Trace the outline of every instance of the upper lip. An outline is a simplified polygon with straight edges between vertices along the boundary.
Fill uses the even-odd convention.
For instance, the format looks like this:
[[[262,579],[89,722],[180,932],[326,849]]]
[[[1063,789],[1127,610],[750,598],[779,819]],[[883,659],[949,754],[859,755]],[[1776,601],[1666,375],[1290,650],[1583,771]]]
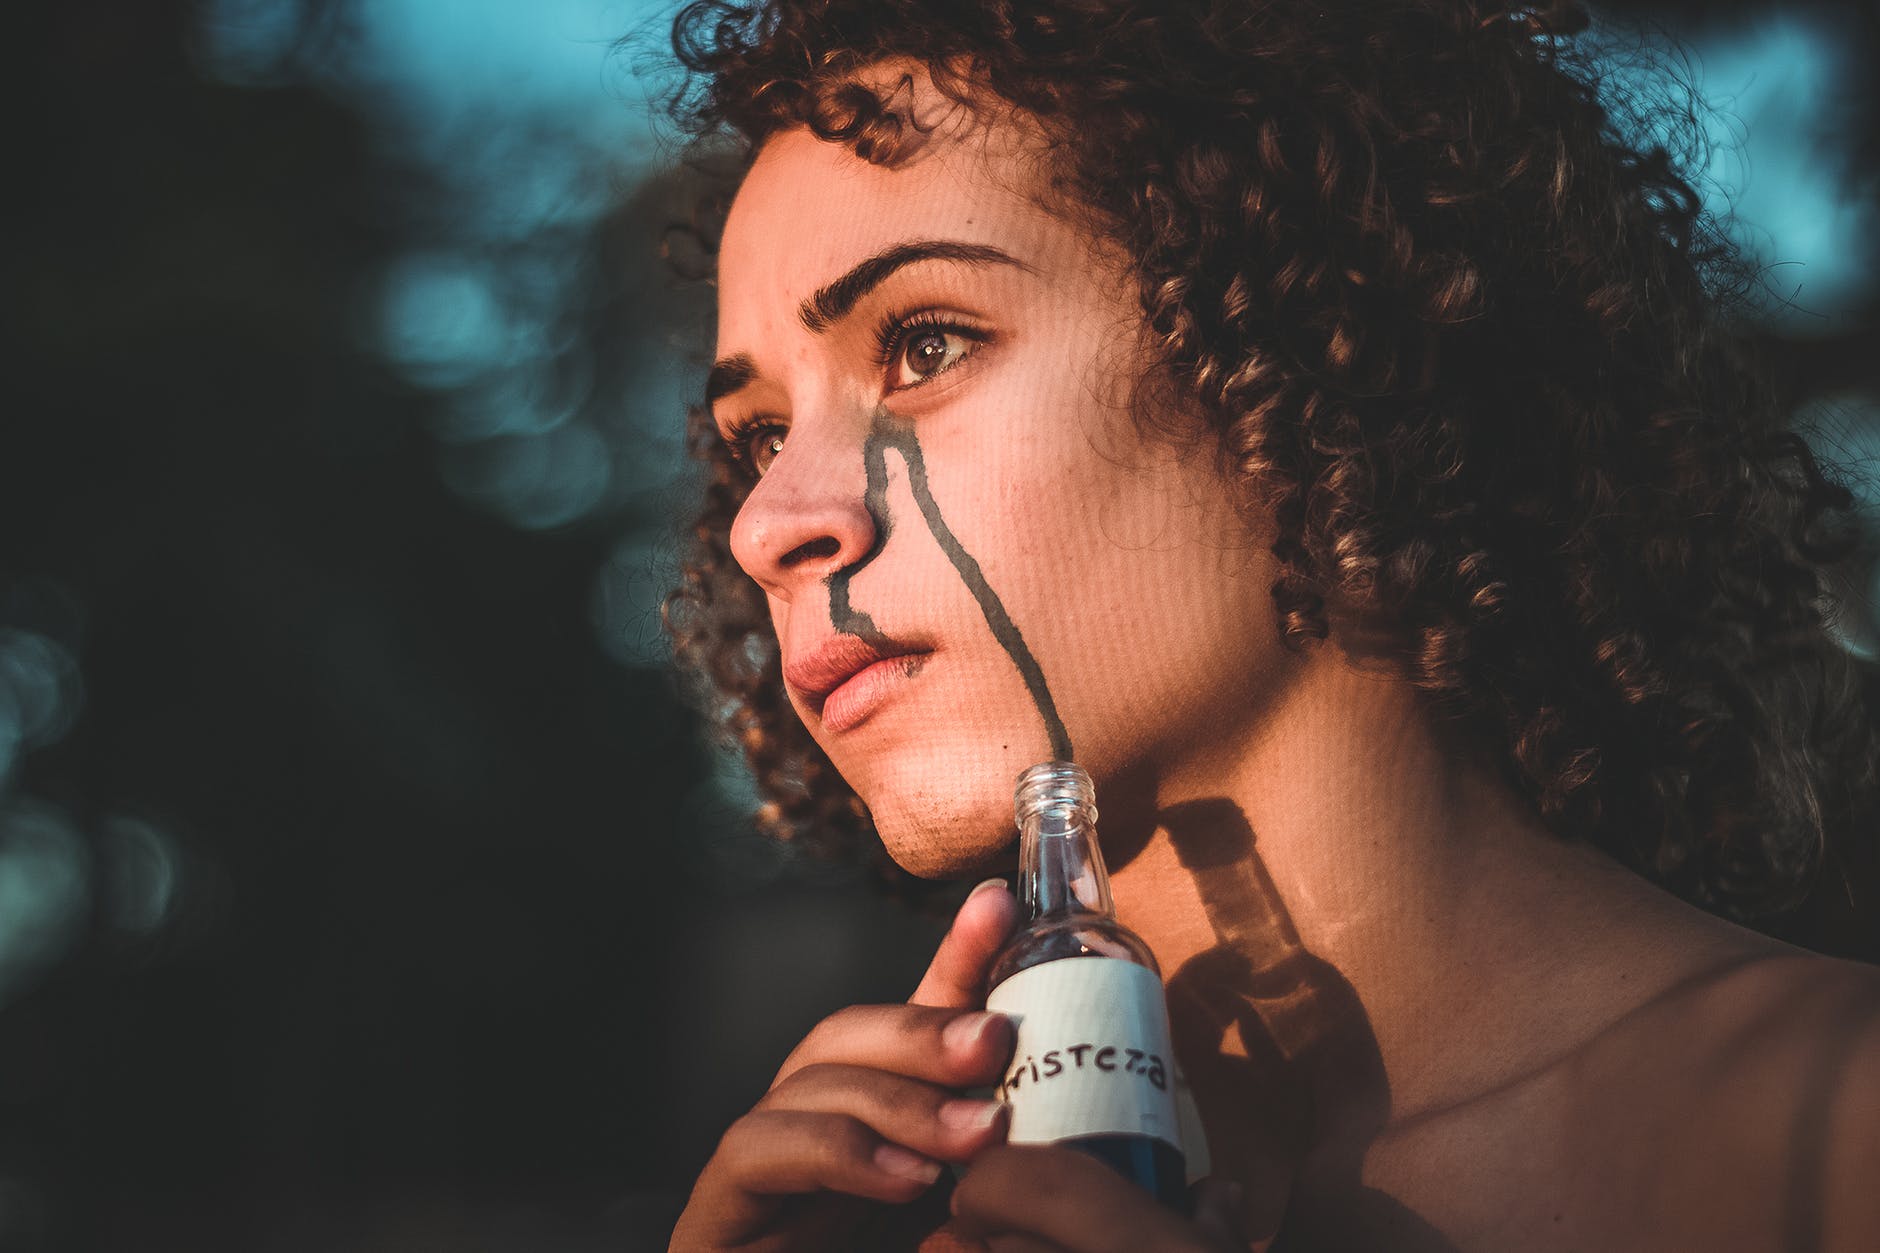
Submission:
[[[782,666],[785,682],[819,713],[827,697],[851,677],[867,667],[883,659],[926,651],[923,647],[883,637],[873,642],[855,636],[837,634],[804,651],[794,655]]]

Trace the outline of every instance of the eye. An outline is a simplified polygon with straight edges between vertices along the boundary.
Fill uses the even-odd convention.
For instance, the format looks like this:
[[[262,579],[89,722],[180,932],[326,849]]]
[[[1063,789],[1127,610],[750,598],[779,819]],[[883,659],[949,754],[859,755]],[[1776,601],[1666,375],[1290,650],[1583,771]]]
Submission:
[[[989,338],[986,332],[929,311],[908,317],[890,316],[877,331],[878,363],[889,372],[887,382],[890,392],[917,386],[958,365]]]
[[[747,459],[754,473],[761,475],[766,472],[783,447],[785,433],[783,428],[773,425],[765,425],[757,429],[746,442]]]
[[[922,329],[906,336],[904,344],[895,355],[896,376],[891,385],[897,389],[916,385],[954,365],[970,351],[967,340],[961,335],[934,329]]]
[[[722,440],[736,462],[753,476],[762,477],[782,450],[786,433],[785,427],[773,421],[754,419],[736,423],[721,435]]]

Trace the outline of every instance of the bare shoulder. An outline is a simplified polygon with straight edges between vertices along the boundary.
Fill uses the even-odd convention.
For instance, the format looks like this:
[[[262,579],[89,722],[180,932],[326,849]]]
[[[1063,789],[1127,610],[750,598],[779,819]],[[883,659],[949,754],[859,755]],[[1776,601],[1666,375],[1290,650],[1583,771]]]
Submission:
[[[1543,1072],[1381,1141],[1366,1162],[1365,1183],[1387,1193],[1442,1231],[1454,1249],[1604,1250],[1819,1250],[1823,1253],[1880,1249],[1880,1048],[1880,968],[1808,954],[1756,938],[1659,992]]]
[[[1868,1250],[1880,1243],[1880,1071],[1880,968],[1775,946],[1670,990],[1607,1031],[1574,1065],[1567,1087],[1585,1114],[1579,1152],[1594,1153],[1602,1141],[1632,1185],[1639,1226],[1678,1247]]]

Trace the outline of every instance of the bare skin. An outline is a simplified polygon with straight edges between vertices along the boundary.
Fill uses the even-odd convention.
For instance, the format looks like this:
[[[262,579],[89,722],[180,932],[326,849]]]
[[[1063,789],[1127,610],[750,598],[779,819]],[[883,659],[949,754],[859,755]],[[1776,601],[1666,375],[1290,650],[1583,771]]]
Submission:
[[[1273,967],[1280,949],[1310,954],[1329,973],[1295,980],[1290,998],[1270,998],[1217,1040],[1186,1040],[1187,1050],[1221,1060],[1189,1068],[1217,1170],[1249,1183],[1245,1230],[1327,1247],[1578,1249],[1779,1248],[1794,1230],[1818,1230],[1822,1248],[1859,1248],[1880,1229],[1880,1213],[1859,1173],[1880,1163],[1880,980],[1872,968],[1806,954],[1688,907],[1590,850],[1554,839],[1511,798],[1439,742],[1402,686],[1363,675],[1324,653],[1278,720],[1286,735],[1229,758],[1227,770],[1162,781],[1148,812],[1166,813],[1193,795],[1234,798],[1268,882],[1261,891],[1290,927],[1233,932],[1231,892],[1210,902],[1176,844],[1205,844],[1210,832],[1156,825],[1113,879],[1121,919],[1151,942],[1169,972],[1225,946],[1256,968]],[[1321,1049],[1376,1059],[1372,1081],[1279,1066],[1284,1079],[1249,1080],[1260,1059]],[[1309,1125],[1242,1116],[1276,1081],[1314,1088]],[[1361,1005],[1360,1021],[1338,1012],[1343,1003]]]
[[[794,1053],[761,1106],[728,1134],[687,1208],[675,1248],[817,1248],[849,1196],[898,1205],[931,1194],[870,1164],[882,1142],[968,1167],[955,1214],[923,1248],[1867,1249],[1880,1233],[1880,977],[1866,967],[1811,957],[1678,903],[1589,848],[1566,844],[1425,712],[1412,688],[1335,637],[1294,654],[1278,644],[1267,594],[1275,571],[1258,523],[1210,457],[1141,430],[1117,398],[1127,393],[1140,314],[1113,255],[1035,201],[1035,154],[1011,119],[959,111],[914,86],[928,109],[928,152],[896,169],[868,166],[840,147],[787,131],[766,144],[733,209],[720,254],[720,358],[738,360],[744,380],[714,407],[719,426],[762,453],[762,476],[731,533],[733,554],[767,593],[787,669],[840,632],[845,611],[924,651],[861,716],[818,691],[790,689],[806,725],[870,806],[890,853],[929,877],[964,877],[1010,862],[1010,780],[1050,752],[1036,699],[927,528],[910,450],[885,457],[885,481],[871,489],[866,456],[887,423],[919,455],[927,501],[972,555],[1049,682],[1104,806],[1104,833],[1121,920],[1150,942],[1168,980],[1178,1052],[1206,1128],[1209,1169],[1245,1190],[1233,1222],[1204,1208],[1202,1222],[1165,1215],[1069,1154],[997,1145],[1001,1123],[969,1135],[940,1116],[947,1099],[996,1072],[1001,1056],[947,1052],[939,1033],[974,1008],[999,923],[987,895],[966,910],[913,1004],[828,1021]],[[852,324],[813,325],[805,301],[869,257],[927,238],[998,247],[1011,261],[907,266],[856,306]],[[871,357],[867,323],[895,311],[960,314],[981,338],[934,329],[921,356]]]

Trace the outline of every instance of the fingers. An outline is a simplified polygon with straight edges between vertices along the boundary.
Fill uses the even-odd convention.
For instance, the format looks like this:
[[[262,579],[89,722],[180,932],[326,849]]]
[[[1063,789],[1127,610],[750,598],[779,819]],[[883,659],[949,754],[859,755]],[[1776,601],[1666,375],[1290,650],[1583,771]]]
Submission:
[[[730,1127],[700,1178],[680,1223],[692,1248],[747,1244],[761,1233],[867,1200],[903,1205],[922,1196],[940,1175],[943,1161],[964,1162],[1003,1139],[1008,1117],[1002,1105],[958,1096],[955,1090],[996,1083],[1014,1047],[1012,1022],[982,1010],[986,975],[999,948],[1017,924],[1018,906],[1000,880],[991,880],[968,895],[909,1004],[848,1007],[822,1020],[789,1055],[760,1104]],[[785,1202],[792,1194],[825,1194],[813,1203]]]
[[[772,1090],[808,1065],[831,1064],[872,1068],[953,1087],[966,1087],[995,1082],[1016,1043],[1011,1021],[997,1014],[907,1005],[847,1006],[819,1022],[789,1056],[773,1082]]]
[[[941,943],[917,989],[910,998],[911,1004],[951,1008],[972,1008],[983,1004],[986,990],[984,984],[993,959],[1019,921],[1018,905],[1002,879],[991,879],[979,884],[962,904],[949,931]]]
[[[762,1196],[823,1191],[841,1192],[889,1203],[905,1203],[920,1195],[938,1177],[942,1164],[887,1141],[860,1120],[843,1114],[780,1109],[755,1110],[731,1126],[707,1170],[721,1188],[755,1199]]]
[[[958,1097],[949,1089],[885,1072],[847,1065],[819,1064],[806,1067],[769,1092],[757,1108],[844,1114],[859,1121],[881,1137],[931,1159],[965,1162],[981,1149],[1004,1138],[1007,1108],[999,1102]]]
[[[962,1230],[988,1238],[998,1235],[1021,1235],[1080,1253],[1127,1253],[1150,1248],[1162,1253],[1219,1253],[1246,1248],[1231,1233],[1222,1237],[1158,1204],[1147,1192],[1121,1179],[1110,1167],[1084,1154],[1057,1146],[995,1145],[979,1153],[952,1195],[952,1208]]]
[[[996,1074],[1012,1048],[1012,1025],[1000,1015],[904,1005],[850,1007],[827,1018],[812,1031],[759,1104],[730,1128],[704,1172],[688,1206],[690,1238],[732,1244],[775,1224],[788,1194],[824,1192],[901,1205],[918,1197],[939,1177],[942,1161],[965,1161],[1006,1134],[1006,1111],[997,1103],[959,1097],[953,1089],[982,1082]]]

